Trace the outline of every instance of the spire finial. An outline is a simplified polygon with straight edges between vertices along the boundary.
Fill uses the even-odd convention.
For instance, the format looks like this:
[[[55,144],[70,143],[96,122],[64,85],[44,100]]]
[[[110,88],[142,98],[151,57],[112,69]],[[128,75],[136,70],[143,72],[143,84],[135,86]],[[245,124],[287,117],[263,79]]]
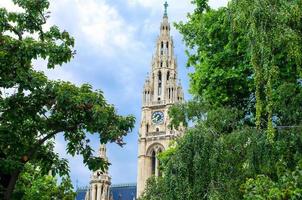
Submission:
[[[164,17],[167,17],[168,16],[167,13],[168,4],[166,0],[164,4],[164,10],[165,8],[164,13]]]

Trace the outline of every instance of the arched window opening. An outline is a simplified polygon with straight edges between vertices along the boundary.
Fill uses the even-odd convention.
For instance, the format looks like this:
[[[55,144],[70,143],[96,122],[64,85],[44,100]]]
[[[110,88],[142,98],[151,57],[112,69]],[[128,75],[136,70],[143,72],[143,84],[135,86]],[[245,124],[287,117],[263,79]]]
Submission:
[[[167,41],[166,46],[167,55],[169,55],[169,41],[168,43]]]
[[[168,70],[167,75],[167,82],[169,80],[170,76],[170,72]]]
[[[161,55],[163,55],[164,43],[165,42],[161,42],[161,46],[160,51],[161,51]]]
[[[159,132],[159,128],[156,128],[156,132]]]
[[[168,92],[168,98],[171,99],[171,89],[169,87]]]
[[[159,71],[158,76],[158,95],[161,95],[162,85],[162,76],[161,71]]]
[[[151,165],[152,175],[155,175],[156,163],[156,154],[154,150],[153,151],[151,155]]]
[[[95,194],[97,194],[98,193],[97,188],[98,190],[97,185],[94,186]],[[94,196],[94,198],[95,198],[95,197]]]
[[[152,83],[154,83],[154,80],[155,76],[153,72],[152,77]]]
[[[174,99],[174,88],[171,88],[171,98]]]
[[[160,65],[160,67],[163,67],[163,62],[161,60]]]
[[[149,130],[149,124],[147,124],[146,127],[146,131],[148,134]]]

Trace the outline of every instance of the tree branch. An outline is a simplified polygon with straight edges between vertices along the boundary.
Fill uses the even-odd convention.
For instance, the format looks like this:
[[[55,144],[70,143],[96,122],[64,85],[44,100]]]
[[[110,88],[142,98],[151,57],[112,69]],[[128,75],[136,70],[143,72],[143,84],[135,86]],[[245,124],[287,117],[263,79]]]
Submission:
[[[20,31],[19,31],[11,25],[10,24],[6,22],[5,25],[8,29],[9,30],[13,32],[18,36],[19,40],[22,40],[23,39],[22,35],[24,34]]]
[[[26,163],[36,152],[42,144],[53,137],[57,134],[63,131],[59,130],[61,131],[57,130],[59,131],[55,131],[49,134],[43,138],[41,139],[28,151],[27,156],[28,159],[24,162]]]

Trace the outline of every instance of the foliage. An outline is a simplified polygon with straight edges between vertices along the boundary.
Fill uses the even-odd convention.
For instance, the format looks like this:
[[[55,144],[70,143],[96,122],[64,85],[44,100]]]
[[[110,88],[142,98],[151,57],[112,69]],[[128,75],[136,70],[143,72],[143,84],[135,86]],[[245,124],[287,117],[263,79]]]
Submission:
[[[285,170],[287,171],[281,174],[281,176],[277,182],[272,181],[268,176],[259,175],[254,179],[250,179],[243,185],[245,196],[244,194],[244,199],[250,200],[265,199],[277,199],[281,200],[290,199],[297,200],[302,198],[302,163],[301,161],[294,171]]]
[[[267,0],[263,1],[234,0],[229,2],[228,7],[213,10],[206,7],[199,8],[206,1],[196,0],[194,2],[197,8],[194,12],[188,15],[188,23],[181,22],[176,24],[176,28],[180,31],[188,48],[188,66],[194,68],[194,72],[190,74],[190,91],[196,99],[211,106],[224,107],[233,107],[244,112],[246,120],[253,124],[263,127],[272,126],[272,123],[284,126],[294,125],[288,122],[275,121],[276,118],[282,118],[278,112],[278,102],[274,98],[278,88],[291,84],[298,86],[298,82],[301,78],[302,38],[301,29],[302,3],[298,1],[271,1]]]
[[[146,185],[146,189],[144,190],[149,191],[143,195],[145,196],[140,197],[139,200],[161,200],[165,197],[165,193],[163,185],[163,180],[160,176],[159,178],[152,176],[147,181]]]
[[[60,184],[58,185],[56,178],[50,175],[46,175],[42,174],[42,170],[40,168],[30,164],[26,164],[25,169],[20,176],[20,178],[17,183],[16,188],[13,199],[36,200],[41,200],[39,199],[46,200],[50,199],[65,200],[74,200],[76,194],[73,190],[73,186],[69,177],[63,177]]]
[[[274,1],[268,0],[256,0],[251,2],[247,0],[233,1],[230,9],[235,13],[234,22],[240,26],[247,30],[247,37],[250,45],[251,63],[253,67],[255,80],[256,116],[256,126],[260,129],[262,116],[267,116],[267,120],[268,132],[270,140],[273,138],[273,103],[274,105],[273,97],[274,89],[285,81],[297,84],[299,74],[301,78],[301,59],[302,51],[301,46],[302,38],[300,30],[302,25],[300,21],[302,5],[300,1],[292,1],[278,0]]]
[[[205,122],[195,127],[188,130],[183,138],[179,139],[175,149],[169,154],[169,158],[166,157],[166,162],[161,162],[163,173],[163,177],[158,179],[158,182],[154,181],[147,187],[143,199],[161,198],[165,200],[208,199],[243,199],[243,195],[249,190],[241,190],[247,179],[252,179],[261,174],[275,181],[282,181],[286,175],[283,170],[294,171],[302,156],[302,142],[301,129],[287,131],[283,130],[276,133],[276,139],[273,145],[268,142],[266,135],[263,131],[259,131],[253,128],[244,127],[233,130],[231,133],[226,132],[218,134],[214,131],[213,127],[208,127]],[[292,179],[296,181],[296,187],[292,187],[293,191],[295,190],[299,191],[300,179]]]
[[[211,9],[206,12],[199,12],[198,10],[188,16],[189,21],[185,24],[181,22],[175,25],[183,36],[185,44],[192,50],[186,52],[189,56],[187,65],[194,68],[194,72],[190,74],[191,84],[190,92],[197,98],[211,105],[218,106],[229,106],[238,108],[247,112],[248,107],[253,84],[252,75],[252,69],[249,62],[248,47],[248,42],[244,34],[244,30],[240,29],[234,29],[232,26],[232,20],[231,15],[227,8],[222,8],[218,10]]]
[[[274,113],[276,114],[276,118],[275,122],[280,125],[288,126],[289,125],[296,126],[300,124],[301,124],[302,120],[302,86],[297,84],[291,83],[285,83],[281,85],[275,90],[275,92],[273,97],[273,101],[276,103],[273,106]]]
[[[63,175],[68,173],[68,165],[66,160],[61,160],[57,154],[53,151],[51,142],[57,134],[62,133],[67,141],[67,153],[72,155],[81,154],[84,162],[91,170],[107,168],[107,163],[100,158],[93,156],[93,151],[86,136],[87,133],[98,135],[101,143],[114,142],[120,145],[124,144],[122,139],[134,126],[134,116],[123,117],[117,114],[113,105],[108,104],[100,90],[94,91],[88,83],[78,87],[65,81],[51,81],[41,72],[34,69],[33,61],[37,59],[44,59],[49,69],[70,61],[74,55],[74,39],[65,31],[60,31],[58,27],[53,26],[48,29],[45,25],[49,15],[49,0],[13,0],[14,3],[23,9],[21,12],[9,12],[4,8],[0,8],[0,119],[0,181],[5,193],[4,199],[9,199],[19,175],[23,170],[25,163],[30,162],[37,162],[43,171],[53,170],[53,172]]]

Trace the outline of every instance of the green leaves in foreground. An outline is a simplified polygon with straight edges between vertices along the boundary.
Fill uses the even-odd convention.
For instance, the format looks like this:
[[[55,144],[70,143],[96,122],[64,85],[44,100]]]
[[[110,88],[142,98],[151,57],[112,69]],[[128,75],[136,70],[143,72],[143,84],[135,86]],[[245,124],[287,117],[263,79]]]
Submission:
[[[172,148],[172,152],[168,151],[168,155],[160,156],[163,177],[153,180],[151,180],[145,191],[144,200],[156,199],[171,200],[234,199],[251,199],[252,194],[255,200],[258,194],[259,199],[268,199],[266,191],[271,191],[272,194],[276,187],[281,193],[286,193],[286,197],[276,199],[295,199],[299,193],[301,186],[301,173],[300,164],[302,156],[302,142],[301,129],[277,132],[276,136],[276,140],[273,145],[268,142],[264,132],[260,132],[253,128],[244,127],[225,134],[218,135],[213,132],[211,127],[204,125],[200,125],[188,130],[183,138],[179,139],[176,146]],[[265,184],[270,179],[270,185]],[[258,177],[266,177],[264,180]]]
[[[50,198],[56,200],[74,200],[75,196],[75,192],[73,191],[73,187],[71,181],[68,176],[64,176],[59,184],[57,179],[52,176],[43,174],[39,167],[29,164],[27,164],[17,183],[15,192],[14,199],[33,200],[49,200]]]

